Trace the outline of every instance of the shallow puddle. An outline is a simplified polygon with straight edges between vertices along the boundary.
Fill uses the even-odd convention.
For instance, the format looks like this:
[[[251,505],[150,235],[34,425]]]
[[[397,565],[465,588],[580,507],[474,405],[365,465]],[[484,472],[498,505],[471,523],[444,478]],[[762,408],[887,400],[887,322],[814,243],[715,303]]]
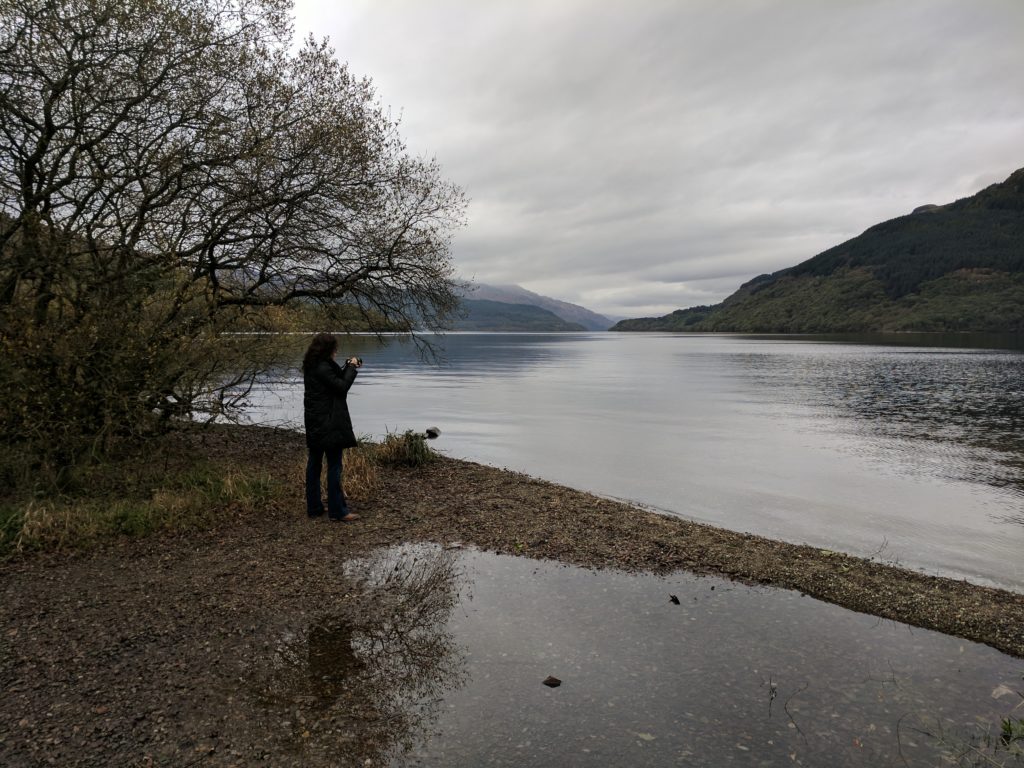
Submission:
[[[418,548],[386,551],[347,568],[361,579],[362,620],[352,613],[321,617],[302,635],[283,644],[266,704],[296,711],[295,748],[313,758],[367,764],[450,766],[661,766],[670,765],[745,766],[1024,765],[999,744],[1001,717],[1024,717],[1024,663],[982,645],[856,613],[791,592],[681,574],[666,577],[584,569],[474,551]],[[550,675],[563,681],[555,688],[542,684]]]

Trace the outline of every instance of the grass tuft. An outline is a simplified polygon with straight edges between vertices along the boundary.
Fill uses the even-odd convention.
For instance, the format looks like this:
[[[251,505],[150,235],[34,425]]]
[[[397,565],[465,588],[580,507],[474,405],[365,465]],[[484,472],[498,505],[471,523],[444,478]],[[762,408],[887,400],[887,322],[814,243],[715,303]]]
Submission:
[[[402,434],[391,433],[386,436],[383,442],[377,445],[375,451],[377,461],[384,466],[405,466],[412,467],[421,466],[434,460],[438,456],[429,446],[423,433],[408,430]]]
[[[346,499],[362,502],[372,500],[381,486],[381,482],[376,455],[377,444],[361,441],[356,447],[345,449],[343,457],[343,474],[342,481]],[[300,487],[304,481],[306,469],[306,459],[304,458],[295,462],[292,474]],[[321,473],[321,488],[326,487],[326,461]]]
[[[361,443],[355,448],[347,449],[344,454],[343,483],[346,496],[356,501],[367,501],[373,498],[381,485],[377,460],[375,456],[376,448],[375,444]]]

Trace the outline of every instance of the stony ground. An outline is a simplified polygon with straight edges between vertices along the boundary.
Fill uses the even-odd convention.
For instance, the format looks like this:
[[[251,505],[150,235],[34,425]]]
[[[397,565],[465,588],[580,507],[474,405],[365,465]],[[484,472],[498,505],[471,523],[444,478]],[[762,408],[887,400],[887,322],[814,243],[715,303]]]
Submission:
[[[343,564],[385,545],[425,541],[463,545],[591,567],[668,572],[681,569],[790,588],[848,608],[981,642],[1024,658],[1024,595],[924,575],[876,562],[694,524],[494,468],[442,458],[424,468],[389,471],[374,499],[353,505],[363,518],[350,524],[305,519],[300,478],[294,478],[295,496],[252,516],[225,515],[223,524],[202,534],[116,541],[85,553],[37,555],[0,563],[0,762],[1,766],[332,765],[342,758],[358,765],[376,764],[385,753],[377,742],[401,736],[367,724],[382,723],[399,732],[404,725],[369,702],[346,700],[337,686],[325,697],[323,687],[298,686],[292,697],[274,699],[290,654],[289,645],[328,605],[346,606],[356,588],[343,574]],[[191,449],[238,456],[240,461],[261,462],[277,473],[293,472],[304,450],[301,437],[280,430],[224,430]],[[345,750],[319,754],[306,743],[348,744]]]

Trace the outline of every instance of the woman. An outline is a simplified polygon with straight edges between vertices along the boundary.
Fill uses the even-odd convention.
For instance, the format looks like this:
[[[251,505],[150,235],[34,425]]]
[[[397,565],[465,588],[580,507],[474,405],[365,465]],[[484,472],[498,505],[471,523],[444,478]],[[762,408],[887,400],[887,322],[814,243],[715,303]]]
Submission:
[[[314,337],[304,357],[302,366],[304,382],[304,418],[307,444],[309,452],[306,476],[306,494],[307,514],[311,519],[324,514],[320,480],[323,457],[327,457],[327,513],[329,519],[349,522],[358,519],[358,515],[349,512],[342,488],[342,449],[357,445],[347,405],[346,396],[363,362],[357,358],[349,358],[341,368],[335,361],[338,343],[334,335],[323,333]]]

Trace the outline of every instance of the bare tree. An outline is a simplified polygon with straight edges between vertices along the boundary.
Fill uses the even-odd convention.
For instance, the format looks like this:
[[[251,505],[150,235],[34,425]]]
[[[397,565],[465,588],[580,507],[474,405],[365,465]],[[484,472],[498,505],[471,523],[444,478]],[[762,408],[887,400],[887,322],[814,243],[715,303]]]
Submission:
[[[0,408],[0,426],[6,442],[100,450],[117,432],[143,432],[180,415],[231,413],[262,360],[232,341],[230,332],[258,327],[268,307],[314,302],[330,307],[339,303],[392,327],[441,329],[458,304],[448,245],[466,206],[461,190],[444,180],[436,163],[408,155],[393,119],[378,105],[370,81],[353,77],[325,43],[310,39],[293,49],[288,0],[0,0],[0,384],[11,394]]]

